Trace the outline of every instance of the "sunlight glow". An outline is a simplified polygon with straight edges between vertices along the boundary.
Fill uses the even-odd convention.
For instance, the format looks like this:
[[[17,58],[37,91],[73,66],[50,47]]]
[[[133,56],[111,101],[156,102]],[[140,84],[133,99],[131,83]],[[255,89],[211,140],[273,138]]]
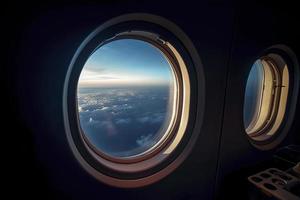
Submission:
[[[120,39],[122,40],[117,40],[102,46],[91,55],[84,66],[79,79],[79,88],[92,87],[114,87],[146,85],[167,85],[171,83],[172,73],[170,69],[170,65],[165,57],[160,50],[148,43],[140,40],[126,39]]]

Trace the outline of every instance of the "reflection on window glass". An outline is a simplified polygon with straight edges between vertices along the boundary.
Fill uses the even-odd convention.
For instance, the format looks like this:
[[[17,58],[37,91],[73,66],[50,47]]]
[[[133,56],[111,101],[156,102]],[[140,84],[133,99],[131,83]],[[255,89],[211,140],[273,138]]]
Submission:
[[[261,60],[257,60],[253,65],[249,74],[246,86],[245,94],[244,109],[244,125],[246,128],[250,125],[252,121],[257,119],[259,114],[259,110],[261,105],[263,85],[264,79],[264,73],[263,66]]]
[[[175,80],[172,68],[165,56],[159,49],[147,42],[135,39],[118,39],[110,42],[100,47],[88,58],[83,68],[79,78],[77,94],[79,120],[83,135],[89,143],[99,151],[107,155],[115,157],[128,157],[138,155],[143,153],[150,149],[165,137],[169,124],[171,123],[174,100]]]

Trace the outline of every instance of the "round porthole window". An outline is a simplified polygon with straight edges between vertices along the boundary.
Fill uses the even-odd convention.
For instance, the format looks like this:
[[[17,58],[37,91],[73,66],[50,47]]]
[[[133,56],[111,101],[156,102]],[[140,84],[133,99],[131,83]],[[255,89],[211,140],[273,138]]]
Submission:
[[[275,50],[268,52],[254,62],[249,73],[245,90],[244,107],[244,126],[247,134],[253,143],[265,145],[274,142],[278,144],[285,134],[286,130],[283,129],[284,122],[292,119],[286,119],[287,113],[292,112],[287,102],[293,104],[293,99],[289,99],[293,96],[292,92],[293,92],[292,88],[296,88],[293,82],[296,83],[294,77],[290,77],[290,70],[294,71],[291,60],[283,50]],[[274,145],[268,145],[271,147]]]
[[[64,94],[64,114],[66,131],[69,143],[74,154],[84,168],[95,177],[104,183],[119,187],[138,187],[150,184],[159,180],[173,171],[187,156],[196,140],[202,120],[204,86],[202,70],[200,60],[195,49],[189,39],[180,29],[170,22],[157,16],[142,14],[132,14],[116,18],[104,24],[94,31],[82,44],[72,60],[65,83]],[[201,122],[196,124],[195,119]]]
[[[79,118],[82,136],[87,144],[96,152],[103,157],[120,162],[138,160],[145,158],[153,153],[166,143],[173,136],[176,123],[176,113],[180,114],[178,97],[183,91],[179,87],[180,83],[175,68],[175,63],[170,56],[163,52],[157,47],[144,39],[127,39],[124,34],[121,39],[115,38],[107,43],[102,45],[93,52],[86,62],[81,72],[77,87],[77,98]],[[136,33],[131,32],[131,37]],[[141,35],[149,33],[138,33]]]

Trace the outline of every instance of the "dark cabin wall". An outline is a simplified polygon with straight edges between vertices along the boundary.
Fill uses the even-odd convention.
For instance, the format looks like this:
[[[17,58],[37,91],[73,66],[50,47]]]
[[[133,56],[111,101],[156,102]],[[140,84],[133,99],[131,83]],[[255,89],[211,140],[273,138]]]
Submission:
[[[7,108],[7,113],[12,117],[7,121],[15,120],[15,124],[10,127],[12,133],[10,139],[16,141],[17,149],[11,153],[9,170],[13,171],[14,177],[9,178],[9,188],[19,191],[9,194],[52,199],[118,199],[213,199],[215,176],[222,119],[223,103],[225,92],[227,65],[229,61],[229,53],[232,37],[234,10],[232,4],[219,2],[183,3],[177,4],[173,2],[171,8],[169,3],[162,1],[140,2],[135,1],[117,2],[105,2],[101,3],[89,2],[73,3],[63,3],[11,4],[6,7],[7,44],[8,44],[6,87],[10,94],[9,102],[14,109],[14,113]],[[203,126],[197,142],[190,156],[178,169],[158,183],[139,189],[120,189],[107,186],[99,182],[85,172],[79,165],[69,149],[64,130],[62,114],[62,97],[64,78],[66,74],[68,65],[77,48],[84,38],[99,25],[112,17],[133,12],[144,12],[159,15],[176,23],[190,37],[197,49],[202,60],[206,81],[206,107]],[[13,156],[18,154],[18,160]]]
[[[272,156],[279,147],[293,143],[300,144],[300,103],[299,98],[295,117],[288,136],[275,150],[261,152],[250,145],[243,130],[242,117],[243,94],[248,71],[257,55],[273,44],[283,43],[290,47],[300,57],[298,24],[299,12],[296,7],[288,2],[274,3],[256,3],[211,1],[192,3],[187,1],[176,3],[175,2],[156,1],[134,1],[72,2],[46,3],[12,2],[4,5],[3,28],[4,59],[1,68],[1,80],[4,84],[4,127],[8,127],[4,134],[9,140],[3,140],[6,164],[4,172],[8,175],[4,185],[14,192],[9,192],[9,196],[35,197],[45,199],[120,199],[212,199],[216,196],[221,199],[238,197],[244,200],[247,192],[246,177],[253,172],[267,166],[266,161],[270,160]],[[206,84],[206,102],[203,126],[197,142],[190,156],[178,169],[158,183],[143,188],[128,190],[109,187],[99,182],[85,172],[79,165],[69,149],[65,135],[62,116],[62,92],[64,79],[70,60],[83,39],[100,24],[113,17],[132,12],[143,12],[160,15],[176,23],[190,37],[197,49],[203,64]]]
[[[244,199],[248,188],[246,178],[250,175],[261,170],[274,166],[272,161],[272,157],[278,149],[286,145],[293,144],[299,144],[299,132],[300,116],[299,107],[300,99],[298,98],[295,117],[286,119],[293,121],[287,136],[280,145],[271,150],[263,151],[257,149],[251,145],[245,136],[246,135],[243,124],[243,110],[244,92],[248,74],[252,65],[257,58],[263,51],[273,45],[282,44],[286,45],[291,48],[299,60],[300,54],[299,38],[300,32],[298,27],[299,11],[292,4],[283,2],[278,3],[274,2],[266,3],[241,3],[237,5],[235,33],[231,54],[229,69],[229,75],[227,81],[225,108],[221,140],[217,184],[217,196],[221,199]]]

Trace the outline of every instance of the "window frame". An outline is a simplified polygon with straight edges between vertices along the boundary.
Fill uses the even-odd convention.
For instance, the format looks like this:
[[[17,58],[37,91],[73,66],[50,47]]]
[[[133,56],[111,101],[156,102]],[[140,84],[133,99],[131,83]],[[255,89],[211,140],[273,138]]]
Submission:
[[[254,60],[262,59],[266,60],[267,67],[271,69],[273,74],[272,76],[276,76],[276,80],[273,88],[274,90],[274,95],[272,101],[267,104],[272,105],[272,109],[267,112],[269,117],[267,117],[268,120],[262,124],[261,128],[249,133],[244,123],[245,134],[253,146],[261,150],[269,150],[274,148],[281,143],[288,133],[288,131],[291,126],[295,112],[295,108],[297,100],[299,87],[299,73],[297,57],[289,47],[279,44],[281,45],[275,45],[268,48],[259,56]],[[287,86],[288,87],[282,87],[280,86]],[[245,95],[245,89],[244,91],[244,97]]]
[[[204,109],[205,89],[205,80],[201,61],[197,51],[190,39],[181,29],[171,22],[161,17],[155,15],[140,13],[133,13],[124,15],[111,19],[100,26],[89,35],[81,44],[73,57],[68,69],[65,81],[63,93],[63,109],[65,130],[68,142],[73,154],[77,160],[86,171],[101,182],[112,186],[124,188],[132,188],[141,187],[156,182],[169,174],[177,168],[188,156],[197,140],[202,125]],[[182,58],[181,63],[185,64],[185,71],[186,75],[189,79],[188,83],[183,80],[183,84],[189,84],[190,89],[188,91],[184,89],[183,93],[190,92],[188,101],[185,97],[182,103],[187,103],[191,106],[189,110],[186,109],[182,111],[189,117],[182,120],[187,126],[182,129],[183,137],[175,137],[176,145],[169,146],[171,150],[165,154],[156,154],[156,158],[161,161],[154,163],[152,159],[147,159],[140,162],[130,163],[119,163],[106,160],[99,160],[99,156],[86,145],[81,138],[79,132],[77,114],[77,109],[75,101],[77,83],[79,75],[84,64],[91,53],[103,42],[121,33],[130,31],[131,30],[142,31],[156,33],[163,41],[167,41],[171,44],[170,47],[173,53]],[[115,166],[111,166],[112,162]]]
[[[288,87],[288,82],[282,85],[282,77],[284,75],[279,68],[278,70],[277,66],[276,61],[272,58],[268,56],[263,56],[265,57],[260,58],[261,64],[263,68],[263,78],[262,82],[263,82],[260,92],[259,96],[260,96],[258,108],[257,108],[255,113],[256,117],[252,119],[251,123],[249,125],[246,129],[246,131],[250,137],[254,137],[258,136],[262,134],[271,126],[275,119],[277,115],[279,107],[279,103],[281,100],[280,96],[281,92],[280,87]],[[288,74],[286,74],[286,75],[288,79]]]
[[[101,157],[113,162],[118,163],[137,163],[149,159],[159,153],[163,148],[167,146],[170,141],[178,134],[176,130],[180,125],[182,111],[184,90],[187,90],[184,92],[189,92],[190,88],[184,87],[181,69],[187,66],[180,66],[177,60],[183,58],[177,58],[174,54],[171,49],[172,48],[170,43],[164,40],[158,35],[153,33],[142,31],[129,30],[124,32],[119,33],[103,42],[95,49],[91,55],[99,48],[104,45],[111,42],[118,40],[125,39],[134,39],[146,42],[151,45],[162,53],[165,58],[168,62],[174,78],[174,99],[171,119],[167,129],[159,141],[154,145],[150,148],[144,152],[133,156],[123,157],[118,157],[109,155],[103,152],[93,145],[85,135],[84,131],[80,125],[79,114],[77,109],[78,126],[80,130],[81,137],[88,147]],[[189,83],[188,77],[185,76],[185,82]],[[185,106],[189,109],[189,103]],[[78,97],[76,94],[76,100]],[[187,98],[186,101],[190,101]],[[77,108],[78,106],[78,100],[77,102]],[[186,97],[188,98],[188,94]],[[96,156],[95,154],[92,155]]]

